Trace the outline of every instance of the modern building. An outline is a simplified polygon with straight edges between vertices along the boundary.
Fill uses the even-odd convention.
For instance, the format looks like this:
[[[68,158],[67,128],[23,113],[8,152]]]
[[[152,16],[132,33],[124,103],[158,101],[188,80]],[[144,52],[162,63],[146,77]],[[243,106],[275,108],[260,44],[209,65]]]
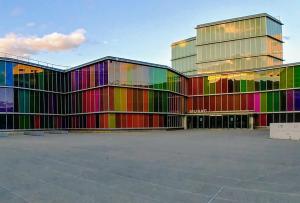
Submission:
[[[277,19],[267,14],[259,14],[255,15],[247,16],[198,25],[196,28],[196,37],[191,38],[177,42],[172,44],[172,67],[179,71],[188,75],[202,74],[209,73],[229,71],[235,71],[265,67],[282,64],[283,59],[282,48],[282,23]]]
[[[236,18],[203,24],[196,26],[196,37],[191,38],[179,41],[172,44],[172,67],[188,76],[187,121],[188,128],[241,128],[264,127],[268,126],[271,122],[300,122],[300,63],[290,64],[283,65],[282,32],[282,22],[266,13]]]
[[[179,41],[172,44],[172,65],[174,69],[161,65],[113,57],[106,57],[75,67],[64,70],[41,64],[7,57],[0,57],[0,130],[33,130],[56,129],[139,129],[200,128],[243,128],[266,127],[273,122],[300,122],[300,63],[283,64],[282,49],[282,23],[277,19],[267,14],[254,15],[198,25],[196,37]]]
[[[70,69],[64,70],[52,68],[9,58],[0,58],[0,129],[111,129],[178,128],[182,128],[182,118],[186,111],[186,103],[187,78],[181,74],[165,66],[137,61],[112,57],[107,57]]]

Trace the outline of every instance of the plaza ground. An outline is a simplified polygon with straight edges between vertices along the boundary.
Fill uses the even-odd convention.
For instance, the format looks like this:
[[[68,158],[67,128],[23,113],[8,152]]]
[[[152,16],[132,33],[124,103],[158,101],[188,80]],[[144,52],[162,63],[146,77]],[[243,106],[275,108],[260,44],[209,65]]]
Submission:
[[[300,202],[300,142],[292,141],[273,140],[268,138],[268,130],[180,130],[174,131],[107,132],[97,133],[71,133],[67,136],[62,134],[41,136],[12,136],[0,138],[0,202],[56,202],[60,203],[67,202],[73,203],[78,202],[162,202],[166,203],[187,202],[227,203],[232,202]]]

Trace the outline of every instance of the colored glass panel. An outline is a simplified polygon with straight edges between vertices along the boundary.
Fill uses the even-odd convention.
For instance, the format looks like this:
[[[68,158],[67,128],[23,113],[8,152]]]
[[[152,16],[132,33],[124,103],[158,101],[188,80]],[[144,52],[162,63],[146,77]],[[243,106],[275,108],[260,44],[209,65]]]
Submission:
[[[288,90],[287,93],[287,111],[293,111],[294,109],[294,90]]]
[[[254,96],[254,108],[255,112],[260,112],[260,108],[261,104],[260,99],[260,93],[255,93]]]
[[[288,67],[287,70],[287,88],[293,88],[294,82],[293,83],[294,75],[294,68],[292,67]]]
[[[300,111],[300,90],[295,90],[294,93],[294,99],[295,111]]]
[[[0,85],[3,85],[4,87],[5,83],[5,77],[6,73],[5,72],[5,61],[0,61]]]
[[[273,92],[268,92],[267,95],[267,112],[273,112]]]
[[[276,112],[280,111],[280,95],[278,91],[275,91],[274,94],[274,112]]]
[[[267,110],[267,93],[262,93],[260,94],[260,98],[261,104],[260,102],[261,112],[266,112]]]
[[[295,66],[294,69],[294,87],[297,88],[295,87],[300,87],[300,66]]]
[[[281,89],[285,89],[287,87],[286,83],[286,79],[287,73],[286,72],[286,68],[281,68],[280,75],[280,87]]]

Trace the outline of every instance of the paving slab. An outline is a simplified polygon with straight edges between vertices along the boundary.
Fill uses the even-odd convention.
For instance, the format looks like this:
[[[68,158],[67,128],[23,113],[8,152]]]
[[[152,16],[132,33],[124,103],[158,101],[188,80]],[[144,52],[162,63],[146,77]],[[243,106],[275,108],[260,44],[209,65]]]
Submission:
[[[100,202],[198,202],[215,203],[246,202],[300,202],[300,158],[300,142],[285,140],[273,140],[268,138],[269,130],[179,130],[177,131],[146,131],[124,132],[80,133],[69,132],[67,136],[62,132],[47,136],[15,136],[1,137],[0,142],[0,202]]]

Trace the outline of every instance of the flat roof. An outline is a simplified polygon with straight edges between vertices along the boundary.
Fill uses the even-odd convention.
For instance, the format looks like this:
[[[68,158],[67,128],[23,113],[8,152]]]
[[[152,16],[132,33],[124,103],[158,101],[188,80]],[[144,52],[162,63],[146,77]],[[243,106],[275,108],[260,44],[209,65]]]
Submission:
[[[192,37],[178,41],[172,43],[171,46],[173,46],[183,43],[192,41],[196,40],[196,37]]]
[[[300,62],[296,62],[292,63],[282,64],[271,66],[262,67],[253,69],[249,69],[234,71],[229,71],[219,72],[203,74],[187,75],[185,75],[189,78],[195,77],[199,77],[209,75],[214,75],[229,74],[241,72],[256,72],[265,70],[276,69],[284,67],[299,66],[300,66]]]
[[[219,21],[212,22],[208,23],[200,24],[196,26],[196,29],[204,27],[216,25],[221,24],[232,22],[244,20],[249,19],[261,17],[267,17],[273,20],[281,25],[283,25],[283,23],[278,19],[266,13],[261,13],[259,14],[251,15],[240,17],[227,19]]]

